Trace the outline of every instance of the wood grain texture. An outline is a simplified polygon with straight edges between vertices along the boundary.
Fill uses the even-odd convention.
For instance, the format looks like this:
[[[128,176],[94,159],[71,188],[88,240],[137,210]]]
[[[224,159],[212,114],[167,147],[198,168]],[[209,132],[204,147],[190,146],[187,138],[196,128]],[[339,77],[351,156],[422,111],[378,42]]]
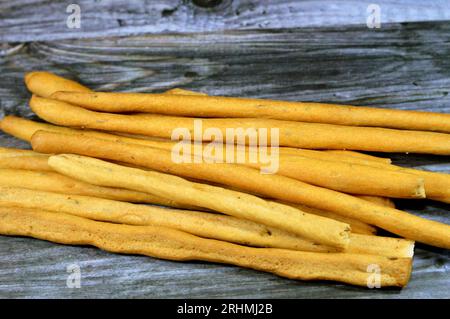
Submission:
[[[60,39],[132,35],[145,34],[199,32],[211,32],[250,29],[288,28],[349,25],[354,24],[365,25],[368,17],[368,6],[373,3],[379,5],[381,14],[381,23],[445,20],[450,19],[450,2],[446,0],[420,1],[414,0],[362,0],[358,1],[326,0],[307,1],[303,0],[221,0],[219,5],[206,8],[193,4],[206,1],[176,0],[125,0],[105,1],[79,0],[75,1],[17,0],[1,0],[0,5],[0,42],[46,41]],[[67,6],[72,3],[79,4],[81,11],[81,25],[79,29],[71,29],[67,27],[66,20],[72,12],[66,13]]]
[[[0,60],[0,115],[15,114],[34,118],[27,106],[29,95],[23,84],[23,73],[33,70],[48,70],[78,80],[94,89],[105,90],[154,92],[178,86],[213,94],[369,105],[382,107],[450,112],[450,61],[450,23],[437,23],[393,24],[376,31],[360,27],[282,30],[251,30],[214,33],[78,40],[9,45],[3,47],[3,56]],[[402,290],[371,290],[322,282],[299,282],[235,267],[205,263],[177,263],[144,257],[115,255],[92,248],[63,246],[32,239],[2,236],[0,240],[0,297],[54,298],[63,297],[86,298],[90,297],[173,298],[205,297],[280,298],[384,298],[450,298],[450,257],[449,252],[420,245],[416,250],[413,275],[409,286]],[[449,223],[450,206],[430,201],[397,201],[399,207],[425,217]],[[450,172],[449,157],[389,154],[398,164]],[[75,263],[81,267],[82,289],[66,288],[67,266]],[[24,143],[0,134],[0,146],[28,146]]]

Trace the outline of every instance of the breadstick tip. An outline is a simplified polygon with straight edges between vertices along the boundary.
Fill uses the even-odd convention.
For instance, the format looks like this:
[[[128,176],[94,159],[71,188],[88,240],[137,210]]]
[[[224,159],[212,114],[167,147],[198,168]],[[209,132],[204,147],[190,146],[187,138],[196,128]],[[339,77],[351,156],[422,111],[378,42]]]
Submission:
[[[28,85],[32,77],[38,73],[47,73],[45,72],[37,71],[33,71],[31,72],[27,72],[24,77],[24,81],[26,85]]]

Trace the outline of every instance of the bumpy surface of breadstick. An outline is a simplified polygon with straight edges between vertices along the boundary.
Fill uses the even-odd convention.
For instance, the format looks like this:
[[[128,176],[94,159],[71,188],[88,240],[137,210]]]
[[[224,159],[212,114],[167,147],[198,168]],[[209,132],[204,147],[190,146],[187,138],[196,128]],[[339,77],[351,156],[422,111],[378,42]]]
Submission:
[[[71,215],[48,212],[38,210],[7,208],[0,208],[0,234],[7,235],[32,237],[64,244],[83,245],[91,245],[109,251],[119,253],[139,254],[164,259],[181,261],[192,260],[199,260],[230,264],[273,273],[288,278],[306,280],[333,280],[366,287],[373,274],[368,267],[375,264],[380,267],[380,279],[382,287],[393,286],[404,287],[408,282],[410,277],[412,265],[411,258],[395,258],[371,255],[332,253],[328,254],[268,248],[252,248],[210,239],[205,239],[177,230],[161,227],[119,225],[95,221]]]
[[[140,205],[92,197],[52,193],[18,188],[0,187],[0,206],[8,206],[39,209],[70,214],[95,220],[133,225],[163,226],[180,230],[202,237],[217,239],[252,246],[279,248],[319,252],[337,252],[335,248],[317,244],[288,232],[269,227],[246,220],[224,215],[193,211],[166,209],[157,207]],[[379,255],[391,257],[412,257],[414,243],[408,240],[385,237],[351,234],[349,246],[344,252],[349,253],[358,253]]]
[[[426,196],[427,198],[443,202],[450,203],[450,174],[433,172],[419,169],[415,169],[402,167],[395,165],[391,165],[383,163],[376,162],[366,163],[366,165],[375,167],[387,170],[397,171],[419,176],[424,179],[424,184]]]
[[[63,101],[99,111],[116,112],[143,112],[187,116],[212,117],[232,117],[236,118],[259,117],[284,120],[349,125],[370,126],[450,132],[450,114],[363,107],[359,107],[318,103],[295,102],[242,98],[187,95],[153,94],[140,93],[68,92],[57,92],[51,97]]]
[[[1,127],[2,131],[22,140],[30,142],[32,135],[38,130],[44,130],[56,132],[68,133],[72,132],[70,128],[62,127],[46,123],[37,122],[22,118],[10,115],[8,115],[1,120]]]
[[[34,190],[39,190],[58,193],[84,195],[116,200],[140,203],[146,203],[179,208],[195,209],[193,206],[179,204],[172,200],[145,193],[120,188],[110,187],[103,187],[83,182],[55,172],[43,171],[34,171],[18,169],[0,169],[0,186],[19,187]]]
[[[74,81],[61,77],[49,72],[36,71],[25,74],[25,83],[28,89],[33,93],[43,97],[48,97],[55,92],[60,91],[68,91],[87,92],[91,92],[90,89]]]
[[[384,158],[353,151],[339,150],[323,150],[326,152],[332,154],[347,156],[348,156],[374,161],[382,163],[389,164],[392,162],[390,158]]]
[[[390,198],[374,196],[360,195],[355,195],[356,197],[369,201],[373,203],[379,204],[379,205],[388,207],[395,208],[395,204]]]
[[[6,175],[0,178],[4,186],[18,186],[26,188],[71,194],[87,195],[133,202],[142,202],[179,208],[194,209],[200,209],[188,205],[184,205],[177,203],[172,200],[166,199],[149,194],[145,194],[138,192],[131,192],[127,190],[119,189],[119,195],[116,191],[112,195],[110,191],[99,191],[96,189],[92,189],[92,185],[83,183],[78,186],[76,179],[69,183],[60,180],[62,178],[55,178],[56,175],[36,173],[34,176],[29,172],[18,171],[13,174],[14,178],[12,179]],[[54,171],[47,163],[49,155],[35,152],[34,151],[6,148],[0,148],[0,168],[10,168],[23,170]],[[377,232],[375,228],[358,220],[327,212],[320,211],[320,213],[312,212],[314,214],[337,220],[349,224],[353,233],[368,234],[373,234]],[[110,134],[93,132],[86,132],[87,135],[99,136],[101,137],[106,136],[112,140],[115,140],[115,136]],[[75,134],[79,134],[84,135],[84,131],[73,130]],[[24,154],[30,155],[25,158],[19,157]],[[132,165],[123,162],[122,165]],[[3,154],[9,155],[3,158]],[[73,186],[76,183],[77,187]]]
[[[332,160],[323,160],[327,156],[320,156],[314,155],[311,157],[307,151],[300,150],[279,155],[279,167],[276,173],[282,175],[312,184],[344,192],[355,194],[361,194],[399,198],[425,198],[425,192],[423,179],[411,174],[398,172],[394,173],[393,171],[355,163],[337,160],[331,155]],[[134,143],[168,150],[172,150],[176,143],[171,141],[152,141],[146,140],[136,141],[136,139],[124,138],[113,138],[106,135],[106,139],[119,141],[129,143]],[[263,165],[261,162],[254,162],[247,160],[252,149],[248,147],[243,155],[246,159],[243,165],[259,168]],[[96,133],[92,134],[86,133],[85,136],[89,135],[94,137],[103,138],[101,134]],[[188,145],[188,149],[191,149],[191,154],[194,154],[193,146]],[[240,152],[235,151],[235,157]],[[224,162],[225,158],[218,158]],[[312,151],[310,152],[321,153],[318,151]],[[306,156],[302,156],[304,152]]]
[[[202,119],[203,131],[210,128],[219,129],[225,137],[227,128],[246,128],[263,129],[279,128],[279,145],[284,146],[317,149],[342,149],[387,152],[401,152],[424,153],[443,155],[450,155],[450,135],[441,133],[387,129],[383,128],[360,127],[314,123],[295,122],[267,119],[236,118],[232,119]],[[143,114],[131,115],[97,112],[92,111],[63,102],[33,96],[30,102],[30,106],[37,115],[48,122],[59,125],[146,135],[166,138],[170,138],[174,129],[179,128],[187,128],[190,132],[194,132],[194,123],[195,119],[191,118]],[[209,140],[202,136],[205,141]]]
[[[294,233],[306,239],[329,246],[345,249],[348,245],[349,225],[327,218],[303,212],[293,207],[262,199],[252,195],[209,185],[191,182],[176,176],[126,167],[114,164],[106,168],[117,181],[129,174],[130,184],[142,184],[146,192],[165,198],[170,198],[180,203],[207,208],[229,215],[257,222]],[[49,158],[49,165],[56,170],[72,177],[79,174],[67,173],[67,169],[70,165],[78,170],[79,166],[72,162],[82,163],[83,168],[98,170],[89,175],[93,176],[102,175],[105,171],[105,162],[85,157],[61,155]],[[123,188],[129,188],[125,183]],[[80,180],[86,180],[82,176]]]
[[[85,155],[130,163],[178,175],[205,180],[234,187],[284,201],[298,203],[358,219],[366,223],[377,226],[406,238],[440,247],[450,247],[450,226],[437,222],[424,219],[402,211],[387,207],[383,207],[349,195],[331,190],[307,184],[284,176],[260,174],[258,170],[239,165],[227,164],[174,164],[168,151],[166,155],[163,150],[137,145],[113,142],[90,138],[39,131],[32,137],[32,145],[35,150],[46,153],[69,153]],[[120,187],[129,188],[137,185],[127,185],[127,177]],[[81,178],[94,175],[79,172],[77,176]],[[115,181],[109,177],[104,182],[112,183]],[[86,169],[82,163],[79,169]],[[62,173],[71,175],[71,171]],[[99,183],[91,180],[90,183]]]
[[[23,169],[29,170],[48,171],[52,171],[52,170],[47,163],[49,155],[47,154],[41,154],[33,151],[16,149],[8,148],[0,148],[0,168]]]
[[[277,174],[293,178],[301,181],[339,191],[355,194],[382,196],[397,198],[425,198],[424,180],[415,175],[381,169],[364,165],[333,161],[328,161],[313,159],[306,157],[297,156],[293,158],[286,157],[280,158]],[[244,164],[258,168],[262,166],[258,163],[248,163]]]
[[[360,158],[366,160],[371,160],[384,163],[389,164],[391,163],[391,159],[387,158],[382,158],[375,156],[370,155],[352,151],[340,150],[324,150],[330,154],[333,154],[338,155],[338,160],[340,155],[344,156],[344,158],[349,156],[352,157]],[[165,92],[167,94],[190,95],[202,95],[207,96],[207,94],[205,93],[178,88],[174,88]],[[329,158],[320,158],[323,159],[331,159]]]
[[[1,122],[3,131],[20,139],[30,142],[33,134],[39,130],[43,130],[68,134],[80,134],[84,136],[89,136],[103,139],[143,145],[170,150],[177,143],[168,139],[153,138],[146,136],[140,136],[114,132],[114,134],[90,130],[83,130],[58,126],[50,124],[37,122],[26,119],[13,116],[6,116]],[[370,159],[346,155],[346,150],[339,153],[333,153],[329,151],[322,151],[303,149],[284,147],[279,147],[279,152],[280,156],[295,155],[323,160],[333,160],[343,162],[366,165],[373,166],[373,161]]]
[[[425,192],[422,179],[414,175],[390,171],[367,166],[334,161],[325,161],[304,157],[296,156],[294,159],[284,156],[279,160],[279,168],[277,173],[312,184],[336,190],[355,194],[372,195],[399,198],[425,198]],[[251,163],[248,161],[243,164],[259,167],[259,163]],[[151,141],[142,140],[142,143],[150,144]],[[163,144],[163,142],[154,142],[154,144]],[[127,138],[122,138],[126,141]]]
[[[357,219],[345,216],[315,208],[309,207],[305,205],[283,202],[281,203],[295,207],[303,211],[313,214],[333,219],[349,224],[351,227],[351,232],[353,233],[367,235],[376,235],[377,231],[376,227],[374,227]]]

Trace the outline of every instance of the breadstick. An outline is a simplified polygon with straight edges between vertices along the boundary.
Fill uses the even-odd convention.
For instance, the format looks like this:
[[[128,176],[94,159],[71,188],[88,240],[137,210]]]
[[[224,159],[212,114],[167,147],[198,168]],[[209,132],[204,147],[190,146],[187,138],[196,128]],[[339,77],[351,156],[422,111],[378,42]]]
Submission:
[[[33,190],[39,190],[58,193],[80,195],[92,196],[101,198],[140,203],[146,203],[166,206],[178,208],[195,209],[199,209],[192,206],[179,204],[172,200],[145,193],[119,188],[102,187],[83,182],[79,180],[68,177],[55,172],[32,171],[19,169],[0,169],[0,186],[17,187]]]
[[[267,119],[254,119],[237,118],[233,119],[202,119],[203,130],[210,128],[219,129],[224,137],[228,128],[249,128],[260,129],[279,128],[279,145],[283,146],[318,149],[343,149],[386,152],[402,152],[425,153],[440,155],[450,155],[450,134],[415,131],[397,130],[381,128],[344,126],[340,125],[296,122]],[[33,96],[30,102],[31,109],[41,118],[51,123],[66,126],[139,134],[167,138],[171,138],[172,133],[175,128],[187,128],[190,132],[194,132],[194,118],[188,118],[146,114],[126,115],[91,111],[63,102]],[[202,135],[204,141],[210,140]]]
[[[163,227],[119,225],[94,221],[71,215],[27,209],[0,208],[0,234],[7,235],[32,237],[64,244],[91,245],[109,251],[119,253],[139,254],[157,258],[181,261],[198,260],[230,264],[269,272],[292,279],[311,280],[328,280],[339,281],[355,285],[366,286],[373,275],[368,266],[377,265],[380,270],[380,282],[382,287],[393,286],[404,287],[408,282],[410,277],[412,265],[411,258],[395,258],[371,255],[332,253],[328,254],[268,248],[252,248],[210,239],[205,239],[177,230]]]
[[[86,196],[69,195],[7,187],[0,187],[0,206],[7,206],[39,209],[70,214],[94,220],[132,225],[141,225],[169,227],[190,233],[201,237],[217,239],[252,246],[291,249],[295,250],[319,252],[337,252],[335,248],[317,244],[285,231],[229,216],[202,212],[168,209],[151,206],[138,205],[117,201]],[[412,257],[414,243],[408,240],[384,237],[351,234],[349,245],[344,253],[358,253],[379,255],[391,257]]]
[[[337,220],[346,223],[350,225],[352,234],[372,235],[376,235],[377,229],[370,225],[362,222],[356,219],[330,212],[326,211],[300,204],[291,203],[283,202],[279,202],[283,204],[292,206],[306,212],[317,215]]]
[[[424,184],[426,196],[427,198],[447,203],[450,203],[450,174],[433,172],[424,170],[408,168],[376,162],[367,163],[367,165],[387,170],[402,172],[418,176],[424,179]]]
[[[112,195],[108,188],[106,193],[104,190],[98,191],[96,188],[92,193],[92,185],[83,183],[76,184],[80,181],[72,180],[70,183],[61,179],[62,175],[59,175],[57,179],[55,174],[49,174],[45,175],[40,173],[33,174],[21,170],[54,171],[47,163],[49,155],[27,150],[4,148],[0,148],[0,168],[11,168],[20,170],[14,172],[12,181],[6,175],[0,176],[0,185],[7,186],[13,186],[71,194],[87,195],[133,202],[142,202],[179,208],[194,209],[201,209],[186,205],[180,204],[168,199],[164,199],[150,194],[146,195],[138,192],[132,192],[121,189],[119,196],[114,191]],[[327,212],[316,213],[318,215],[344,222],[351,226],[352,232],[362,234],[374,234],[377,230],[371,226],[354,219],[349,218]],[[91,132],[96,136],[101,136],[105,135],[115,140],[115,136],[104,133]],[[90,132],[86,132],[74,130],[75,134],[89,134]],[[29,156],[21,158],[22,154],[28,154]],[[119,163],[122,165],[132,165],[125,163]],[[6,157],[3,157],[5,153],[10,155]],[[74,188],[74,184],[79,185]]]
[[[323,150],[328,153],[354,157],[365,159],[382,163],[389,164],[392,162],[390,158],[384,158],[366,154],[358,152],[353,151],[339,150]]]
[[[395,165],[388,164],[377,162],[371,161],[373,162],[368,162],[364,165],[380,168],[385,170],[389,170],[401,172],[418,176],[424,179],[424,184],[426,196],[427,198],[447,203],[450,203],[450,174],[433,172],[419,169],[415,169],[402,167]]]
[[[361,153],[352,151],[340,150],[323,150],[328,153],[338,155],[338,160],[341,155],[345,157],[355,157],[360,158],[366,160],[370,160],[388,164],[391,164],[391,159],[387,158],[383,158],[371,155]],[[190,95],[208,95],[204,93],[183,89],[175,88],[164,92],[167,94]],[[393,202],[387,198],[379,198],[383,201],[379,201],[377,197],[373,197],[374,202],[380,202],[380,204],[387,204],[394,208]],[[320,158],[329,160],[331,158]],[[288,150],[290,148],[284,148]],[[311,154],[314,155],[319,155],[317,154]],[[310,152],[315,152],[314,150]],[[363,164],[365,163],[360,163]]]
[[[93,92],[88,87],[84,86],[79,83],[72,80],[67,79],[50,72],[38,71],[33,71],[35,72],[30,72],[25,75],[25,83],[29,91],[37,95],[44,97],[50,97],[50,95],[58,91],[90,92]],[[190,95],[198,95],[202,96],[207,94],[199,92],[196,92],[179,88],[175,88],[166,91],[165,94]]]
[[[338,161],[327,161],[291,154],[286,155],[282,154],[279,158],[279,167],[277,173],[289,177],[312,184],[348,193],[391,197],[398,198],[425,198],[424,183],[422,179],[414,175],[397,172],[389,171],[368,166]],[[172,150],[176,142],[147,141],[147,140],[140,142],[135,139],[125,138],[114,138],[106,136],[106,139],[124,142],[137,143],[148,146],[156,147],[167,150]],[[258,168],[262,166],[261,162],[252,162],[248,160],[250,148],[247,148],[244,154],[246,161],[241,164]],[[100,134],[81,133],[82,135],[103,138],[105,137]],[[237,150],[234,155],[237,157],[239,152]],[[225,158],[221,159],[225,162]]]
[[[326,104],[320,103],[279,101],[269,100],[212,96],[134,93],[76,92],[56,92],[50,97],[66,102],[94,110],[108,112],[143,112],[182,116],[237,118],[254,117],[294,121],[336,124],[345,125],[370,126],[433,131],[450,132],[450,114],[388,109]]]
[[[378,204],[382,206],[388,207],[395,208],[395,204],[390,198],[374,196],[362,195],[354,195],[357,197],[374,203]]]
[[[228,164],[176,164],[171,161],[170,153],[163,150],[131,144],[112,142],[98,139],[67,135],[42,131],[38,131],[33,135],[32,145],[35,150],[45,153],[69,153],[78,154],[130,163],[177,175],[209,181],[234,187],[284,201],[298,203],[357,219],[369,224],[374,225],[406,238],[440,247],[450,247],[450,226],[421,218],[393,208],[383,207],[349,195],[331,190],[307,184],[284,176],[261,174],[258,170],[240,165]],[[90,183],[101,184],[97,179],[97,171],[93,169],[77,174],[73,171],[67,170],[59,164],[65,160],[70,162],[69,166],[77,166],[81,171],[87,167],[83,164],[73,163],[71,156],[65,156],[56,161],[49,160],[49,165],[61,173],[80,179],[88,178]],[[148,187],[140,185],[132,185],[127,176],[124,176],[124,181],[119,186],[125,188]],[[115,182],[108,173],[103,182],[106,184]],[[120,177],[124,169],[128,172],[131,168],[123,168],[118,169]],[[141,191],[147,192],[147,190],[139,189]]]
[[[317,215],[336,220],[350,225],[351,231],[353,233],[367,235],[376,235],[377,231],[377,228],[361,221],[357,219],[322,210],[304,205],[286,202],[280,201],[276,201],[282,204],[294,207],[311,214]],[[228,186],[210,182],[192,179],[187,179],[194,182],[205,183],[209,185],[218,186],[226,188],[231,190],[248,193],[248,192],[238,188]],[[265,197],[255,193],[250,193],[250,194],[270,200],[270,198]],[[129,165],[117,162],[116,164],[128,166]],[[145,168],[135,166],[134,168],[144,169]]]
[[[287,154],[296,155],[318,159],[342,161],[350,163],[366,165],[384,169],[398,170],[409,174],[413,174],[421,177],[425,179],[425,193],[428,198],[450,203],[450,178],[447,174],[437,173],[399,167],[393,165],[389,165],[355,157],[345,156],[341,154],[335,154],[328,156],[329,152],[310,150],[279,147],[280,158]],[[93,131],[77,130],[33,121],[12,116],[7,116],[2,121],[2,129],[6,132],[29,142],[31,141],[31,136],[38,130],[43,130],[73,134],[78,134],[88,137],[94,137],[114,141],[138,144],[170,150],[176,142],[168,141],[146,140],[126,137],[105,133]]]
[[[111,164],[110,168],[118,175],[117,180],[126,172],[130,173],[130,183],[145,183],[145,192],[167,198],[171,198],[180,203],[207,208],[229,215],[250,220],[289,231],[303,237],[334,247],[345,248],[348,243],[349,226],[347,224],[319,216],[306,213],[292,207],[261,199],[255,196],[210,185],[190,182],[179,177],[160,173],[147,171]],[[93,159],[91,162],[88,158],[59,156],[49,158],[49,164],[56,170],[60,172],[64,171],[64,175],[73,176],[74,174],[66,174],[65,167],[70,166],[78,170],[78,161],[86,161],[86,167],[93,168],[100,164],[99,169],[103,169],[104,162]],[[98,172],[92,172],[95,176]],[[72,163],[73,159],[77,163]]]
[[[110,163],[111,174],[117,174],[119,179],[125,171],[130,172],[130,183],[144,183],[146,192],[166,198],[171,198],[180,203],[207,208],[229,215],[250,220],[291,232],[310,240],[344,250],[348,244],[349,225],[338,221],[303,212],[293,207],[262,199],[252,195],[205,184],[191,182],[176,176],[126,167]],[[71,175],[65,173],[66,169],[61,167],[71,166],[79,168],[72,164],[69,155],[69,160],[62,156],[49,159],[49,165],[60,172],[64,170],[65,175]],[[76,157],[76,160],[86,161],[89,167],[102,166],[108,163],[94,159]]]
[[[8,148],[4,148],[0,147],[0,168],[22,169],[44,171],[52,171],[52,170],[47,163],[49,155],[47,154],[42,154],[29,150],[25,150]]]
[[[297,156],[293,158],[284,157],[279,159],[279,166],[277,174],[293,178],[311,184],[347,193],[402,198],[425,198],[424,182],[422,178],[418,178],[418,176],[376,168],[368,166],[334,161],[326,161]],[[252,163],[248,162],[244,164],[256,168],[262,167],[259,163]]]
[[[161,139],[113,132],[115,134],[106,133],[97,131],[76,129],[58,126],[50,124],[37,122],[13,116],[6,116],[1,122],[3,131],[25,141],[30,142],[32,136],[36,131],[41,130],[71,134],[80,134],[84,136],[89,136],[103,139],[142,145],[170,150],[172,149],[176,142],[166,139]],[[279,151],[280,157],[290,155],[295,155],[324,160],[332,160],[350,163],[373,166],[373,161],[368,159],[345,155],[345,153],[336,154],[329,151],[323,151],[283,147],[279,147]],[[380,163],[379,167],[385,167]]]
[[[25,83],[29,91],[37,95],[44,97],[50,97],[54,92],[61,91],[91,92],[90,89],[74,81],[61,77],[49,72],[36,71],[25,74]]]
[[[44,130],[56,132],[60,132],[69,134],[72,130],[69,128],[63,127],[50,124],[37,122],[14,116],[10,115],[5,117],[1,120],[1,128],[4,132],[14,136],[19,139],[29,142],[31,141],[31,136],[38,130]]]

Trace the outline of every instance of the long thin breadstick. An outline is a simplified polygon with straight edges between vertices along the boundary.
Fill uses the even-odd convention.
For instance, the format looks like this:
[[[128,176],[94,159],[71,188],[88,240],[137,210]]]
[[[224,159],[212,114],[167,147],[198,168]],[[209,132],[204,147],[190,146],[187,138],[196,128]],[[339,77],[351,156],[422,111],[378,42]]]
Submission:
[[[419,169],[408,168],[377,162],[371,162],[364,164],[366,165],[375,167],[387,170],[402,172],[418,176],[424,179],[424,185],[425,189],[426,197],[431,199],[447,203],[450,203],[450,174],[433,172]]]
[[[49,155],[47,154],[41,154],[33,151],[7,148],[0,148],[0,168],[22,169],[44,171],[52,171],[47,162]]]
[[[51,97],[59,100],[99,111],[114,112],[143,112],[183,116],[189,116],[235,118],[256,117],[295,121],[336,124],[343,125],[372,126],[407,129],[450,132],[450,114],[363,107],[304,102],[294,102],[257,99],[187,95],[132,93],[75,92],[55,92]]]
[[[450,203],[450,176],[445,174],[405,168],[393,165],[388,165],[384,163],[363,159],[357,157],[345,156],[341,154],[329,154],[330,152],[279,147],[280,157],[290,154],[313,158],[317,159],[342,161],[350,163],[366,165],[384,169],[401,171],[419,176],[425,179],[425,193],[428,198]],[[168,150],[172,149],[175,142],[169,141],[146,140],[126,137],[94,131],[79,130],[42,123],[37,122],[13,116],[7,116],[2,121],[2,129],[6,132],[24,140],[30,142],[33,134],[39,130],[44,130],[69,134],[78,134],[82,136],[99,138],[113,141],[131,143],[160,148]]]
[[[425,198],[425,192],[422,179],[414,175],[374,168],[368,166],[332,161],[325,161],[304,157],[297,156],[292,160],[288,156],[284,156],[278,160],[279,162],[277,173],[316,185],[336,190],[355,194],[372,195],[399,198]],[[255,167],[261,167],[261,163],[252,163],[249,161],[243,164]],[[165,144],[170,147],[170,143],[155,142],[153,143]],[[121,138],[126,141],[128,138]]]
[[[394,208],[395,208],[395,203],[391,200],[393,199],[388,198],[375,196],[361,195],[357,195],[357,197],[380,205],[383,206]]]
[[[284,176],[260,174],[258,170],[240,165],[226,164],[179,164],[173,163],[169,152],[142,146],[47,132],[39,131],[31,138],[34,150],[46,153],[72,153],[126,162],[186,177],[196,178],[234,187],[284,201],[298,203],[358,219],[366,223],[377,226],[409,239],[419,241],[441,247],[450,247],[450,226],[418,217],[392,208],[383,207],[352,196],[301,182]],[[90,183],[99,184],[94,179],[91,170],[89,174],[78,172],[74,178],[91,178]],[[68,171],[63,167],[54,167],[58,162],[51,163],[51,157],[48,164],[64,174],[76,174],[72,171]],[[81,171],[86,168],[83,164],[77,164],[71,156],[59,159],[68,159],[70,165],[78,166]],[[126,188],[135,187],[138,185],[130,185],[126,186],[129,181],[126,175],[120,187]],[[106,176],[105,183],[113,183],[110,177]],[[90,167],[94,173],[98,173],[95,168]],[[121,168],[120,175],[123,169],[133,170],[130,168]]]
[[[83,130],[58,126],[50,124],[37,122],[26,119],[13,116],[6,116],[1,122],[1,129],[5,132],[25,141],[30,142],[32,136],[36,131],[41,130],[56,132],[94,137],[103,139],[142,145],[170,150],[172,149],[176,142],[166,139],[159,139],[147,137],[143,137],[137,138],[136,134],[131,139],[129,133],[118,137],[117,133],[112,134],[103,132],[88,130]],[[289,155],[307,157],[324,160],[334,160],[349,163],[367,165],[371,166],[374,160],[352,156],[348,156],[347,151],[343,151],[338,154],[327,151],[321,151],[283,147],[279,147],[279,156],[285,156]]]
[[[32,72],[27,74],[26,79],[30,79],[30,88],[33,93],[43,96],[49,96],[57,91],[75,91],[86,92],[90,90],[86,87],[78,84],[73,85],[73,81],[69,82],[65,79],[56,75],[46,72]],[[331,150],[326,152],[328,152],[340,155],[347,156],[347,155],[391,164],[391,160],[388,158],[382,158],[350,151],[338,150]],[[166,91],[165,94],[188,95],[198,95],[203,96],[208,94],[199,92],[178,88],[175,88]],[[45,95],[37,93],[43,90],[47,90]],[[34,78],[31,82],[31,75],[40,74]],[[45,129],[49,130],[49,126]],[[29,137],[31,138],[32,133]]]
[[[293,178],[301,181],[339,191],[355,194],[382,196],[398,198],[425,198],[424,180],[415,175],[381,169],[363,165],[332,161],[326,161],[297,156],[293,159],[286,157],[280,159],[277,174]],[[246,163],[245,165],[260,168],[261,163]]]
[[[55,172],[39,171],[34,171],[18,169],[0,169],[0,186],[19,187],[27,189],[53,192],[57,193],[92,196],[109,199],[140,203],[146,203],[166,206],[178,208],[195,209],[193,206],[179,204],[172,200],[149,194],[120,188],[103,187],[83,182],[79,180],[68,177]]]
[[[69,134],[73,129],[54,125],[46,123],[37,122],[22,118],[11,115],[8,115],[1,120],[1,130],[17,138],[25,141],[30,142],[33,134],[38,130],[44,130],[56,132],[60,132]]]
[[[0,185],[4,186],[21,187],[25,188],[71,194],[76,194],[94,196],[132,202],[138,202],[154,204],[178,208],[195,209],[201,209],[188,205],[179,204],[172,200],[163,198],[149,194],[145,194],[122,189],[98,187],[78,181],[56,173],[50,174],[45,174],[41,171],[54,171],[47,163],[49,155],[38,153],[33,151],[7,148],[0,148],[0,168],[9,168],[14,170],[0,170],[3,174],[0,177]],[[354,219],[322,211],[312,213],[314,214],[337,220],[351,225],[352,232],[360,234],[376,234],[376,228]],[[33,170],[38,172],[31,172],[28,170]],[[7,153],[8,157],[4,157]]]
[[[335,157],[331,156],[331,160],[321,160],[328,157],[325,156],[318,156],[314,153],[321,153],[318,151],[309,151],[314,152],[312,156],[307,151],[297,150],[294,152],[287,152],[287,154],[280,154],[277,173],[289,177],[312,184],[336,190],[354,194],[360,194],[391,197],[396,198],[425,198],[424,183],[422,179],[410,174],[400,173],[394,174],[394,172],[365,165],[360,165],[352,162],[341,161],[334,161]],[[144,140],[138,141],[128,138],[113,138],[117,141],[135,143],[159,148],[172,151],[175,148],[176,142],[168,141],[150,141]],[[243,164],[253,167],[260,168],[266,165],[260,161],[254,162],[248,160],[251,150],[249,147],[245,152],[244,156],[247,157]],[[91,136],[101,138],[106,137],[96,133],[86,133],[85,136]],[[194,153],[193,146],[187,145],[192,155]],[[108,135],[106,139],[113,140]],[[225,158],[219,158],[225,163]],[[239,152],[235,151],[235,158]]]
[[[300,236],[325,245],[345,249],[348,244],[349,225],[338,221],[307,213],[293,207],[262,199],[252,195],[209,185],[191,182],[176,176],[126,167],[115,164],[111,164],[110,168],[113,175],[117,170],[117,181],[123,172],[129,172],[131,183],[145,183],[146,192],[162,197],[171,198],[180,203],[207,208],[229,215],[253,221],[294,233]],[[49,157],[49,165],[58,171],[73,177],[75,174],[66,174],[66,166],[77,166],[73,164],[71,159],[86,161],[84,168],[102,166],[107,163],[99,160],[79,157],[74,158],[69,156],[69,160],[64,156]],[[92,173],[97,176],[97,171]]]
[[[241,128],[266,129],[279,128],[279,146],[285,146],[316,149],[343,149],[386,152],[403,152],[426,153],[441,155],[450,155],[450,135],[441,133],[387,129],[383,128],[361,127],[355,127],[339,125],[295,122],[266,119],[256,119],[237,118],[233,119],[202,119],[203,130],[210,129],[220,130],[222,136],[227,136],[226,130],[230,128]],[[128,115],[90,111],[64,102],[33,96],[30,102],[30,106],[37,115],[48,122],[59,125],[146,135],[167,138],[171,138],[174,128],[185,128],[194,133],[195,125],[195,119],[191,118],[144,114]],[[203,141],[210,141],[201,131],[201,137]]]
[[[387,158],[383,158],[370,155],[352,151],[340,150],[325,150],[325,152],[329,152],[331,154],[341,155],[346,157],[348,156],[360,158],[366,160],[370,160],[384,163],[389,164],[391,163],[391,159]],[[207,94],[200,92],[183,89],[178,88],[174,88],[165,92],[165,94],[189,95],[198,95],[203,96],[207,95]]]
[[[40,71],[34,71],[26,74],[25,77],[25,83],[29,91],[37,95],[44,97],[50,97],[54,93],[60,91],[87,92],[93,92],[89,88],[77,82],[65,78],[57,75],[50,72]],[[179,88],[175,88],[166,91],[165,94],[192,95],[198,95],[202,96],[207,94],[204,93],[191,91]]]
[[[351,225],[351,229],[352,233],[367,235],[374,235],[378,232],[376,228],[366,223],[360,221],[356,219],[334,213],[315,208],[309,207],[305,205],[292,203],[280,202],[287,205],[291,205],[303,211],[313,214],[333,219],[346,223]]]
[[[94,221],[79,217],[65,214],[47,212],[40,210],[6,208],[0,208],[0,235],[27,236],[64,244],[87,245],[92,245],[105,250],[118,253],[140,254],[158,258],[181,261],[192,260],[200,260],[230,264],[273,273],[287,278],[307,280],[334,280],[356,285],[365,286],[372,282],[373,272],[370,267],[378,266],[380,283],[382,287],[393,286],[404,287],[408,282],[410,277],[412,265],[411,258],[396,258],[359,254],[350,254],[332,253],[328,254],[268,248],[252,248],[210,239],[205,239],[180,231],[164,227],[120,225]]]
[[[162,226],[181,230],[201,237],[217,239],[252,246],[278,248],[318,252],[337,252],[335,248],[317,244],[288,232],[249,221],[229,216],[202,212],[159,208],[159,207],[139,205],[93,197],[61,194],[16,188],[0,187],[0,206],[7,206],[42,209],[48,211],[60,212],[100,221],[136,225]],[[413,257],[414,242],[403,239],[351,234],[349,245],[345,252],[379,255],[391,257]]]
[[[60,91],[68,91],[87,92],[91,92],[90,89],[74,81],[61,77],[49,72],[36,71],[25,74],[25,83],[28,89],[33,93],[40,96],[44,97],[48,97],[55,92]]]

